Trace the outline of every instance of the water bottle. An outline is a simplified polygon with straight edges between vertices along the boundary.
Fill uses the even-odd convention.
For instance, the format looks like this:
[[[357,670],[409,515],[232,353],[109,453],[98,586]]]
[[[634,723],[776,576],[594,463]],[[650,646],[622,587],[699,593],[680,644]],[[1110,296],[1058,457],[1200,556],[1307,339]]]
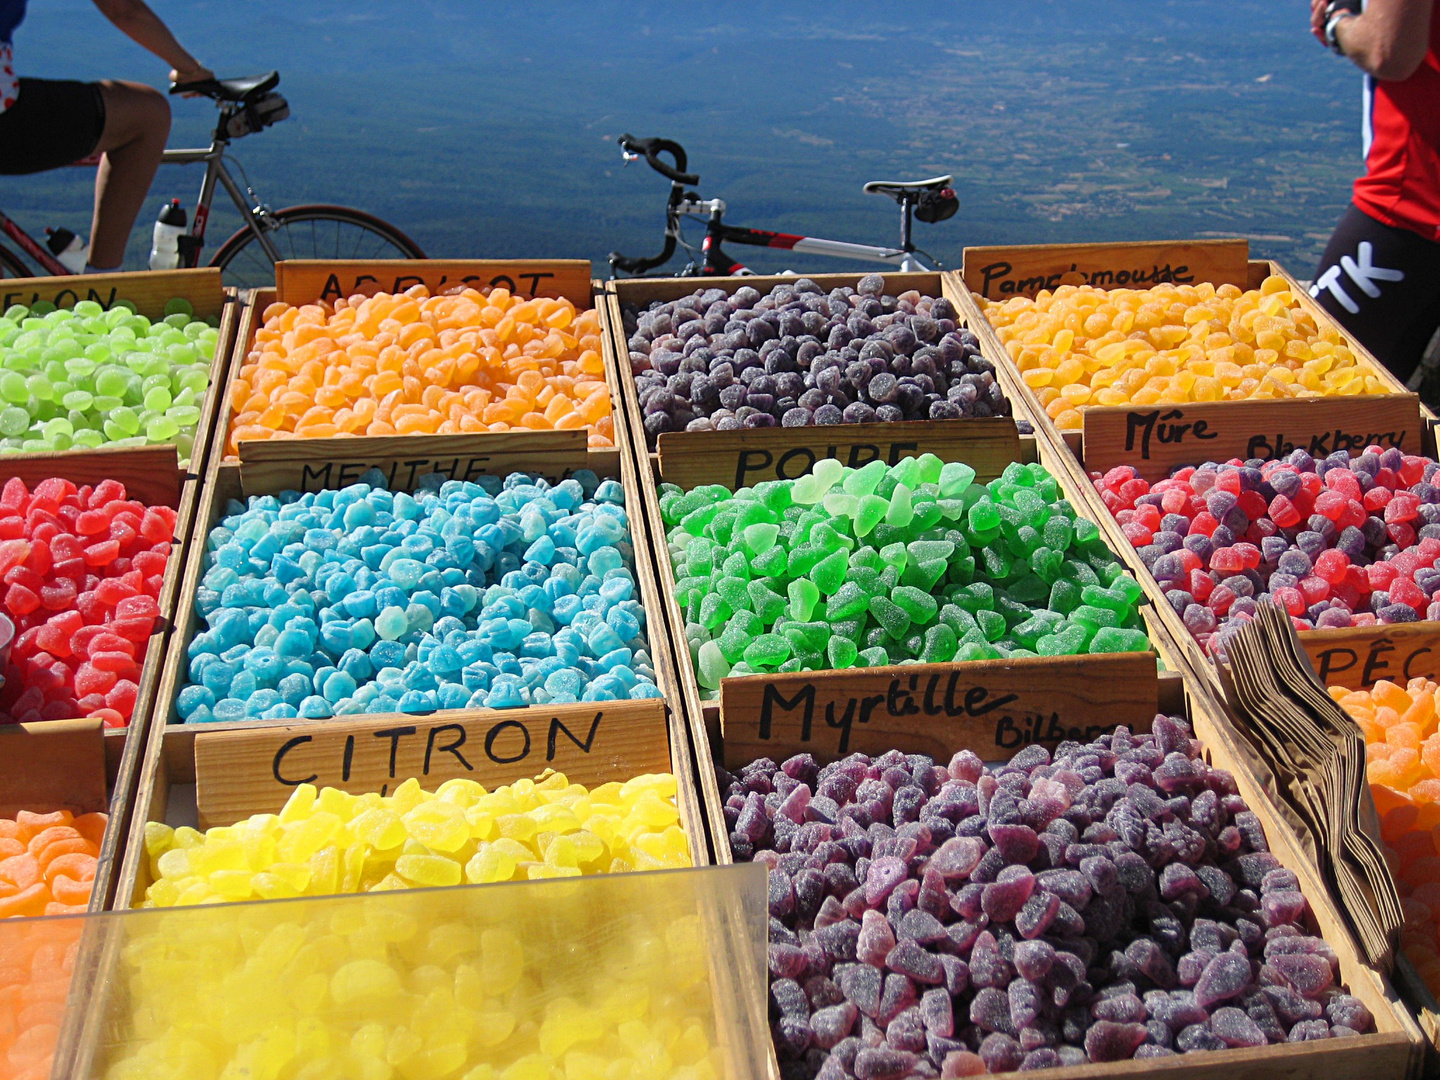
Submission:
[[[150,270],[177,269],[180,263],[178,239],[184,232],[187,222],[186,213],[178,199],[174,199],[163,207],[154,226],[152,249],[149,259]]]
[[[88,246],[82,239],[66,228],[46,228],[47,239],[46,245],[52,255],[72,274],[83,274],[88,257]]]

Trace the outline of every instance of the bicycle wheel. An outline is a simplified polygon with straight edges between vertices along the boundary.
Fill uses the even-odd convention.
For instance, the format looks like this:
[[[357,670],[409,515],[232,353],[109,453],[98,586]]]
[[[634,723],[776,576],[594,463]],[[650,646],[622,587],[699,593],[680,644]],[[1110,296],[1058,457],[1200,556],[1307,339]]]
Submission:
[[[0,246],[0,278],[24,278],[35,277],[36,273],[32,270],[17,256],[6,247]]]
[[[399,229],[367,213],[346,207],[326,205],[302,205],[279,210],[270,215],[275,227],[267,235],[283,259],[338,259],[361,260],[407,258],[424,259],[424,252]],[[274,264],[249,227],[236,231],[217,251],[209,265],[222,268],[224,284],[242,289],[274,287]]]

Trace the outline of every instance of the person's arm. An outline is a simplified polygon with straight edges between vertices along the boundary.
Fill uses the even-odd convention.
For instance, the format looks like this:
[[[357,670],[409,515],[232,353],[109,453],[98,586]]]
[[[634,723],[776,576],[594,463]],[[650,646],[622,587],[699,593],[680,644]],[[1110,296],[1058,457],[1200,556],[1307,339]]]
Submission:
[[[1334,34],[1343,54],[1363,70],[1381,81],[1397,81],[1409,78],[1423,63],[1429,46],[1433,0],[1369,0],[1363,13],[1339,19]]]
[[[184,49],[165,25],[142,0],[92,0],[100,12],[119,29],[138,44],[171,65],[170,79],[172,83],[192,82],[213,78],[213,74]]]

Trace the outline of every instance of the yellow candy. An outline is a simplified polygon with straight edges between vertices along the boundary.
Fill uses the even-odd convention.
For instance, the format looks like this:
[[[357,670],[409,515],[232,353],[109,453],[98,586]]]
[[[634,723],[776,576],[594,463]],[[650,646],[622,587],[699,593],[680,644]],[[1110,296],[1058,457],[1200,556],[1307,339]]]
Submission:
[[[158,907],[456,885],[465,882],[478,884],[691,866],[691,856],[676,804],[677,781],[669,774],[640,775],[623,784],[610,782],[591,791],[554,772],[489,791],[470,780],[447,781],[433,795],[409,778],[387,797],[299,785],[279,815],[261,815],[204,833],[153,824],[144,832],[152,881],[143,906]],[[444,1062],[448,1049],[425,1049],[426,1062]]]
[[[1371,366],[1360,363],[1331,327],[1320,329],[1281,276],[1270,276],[1257,289],[1244,292],[1234,286],[1164,284],[1145,290],[1066,286],[1000,302],[977,300],[1041,405],[1062,431],[1082,427],[1082,410],[1089,405],[1147,405],[1196,401],[1287,398],[1391,392]]]

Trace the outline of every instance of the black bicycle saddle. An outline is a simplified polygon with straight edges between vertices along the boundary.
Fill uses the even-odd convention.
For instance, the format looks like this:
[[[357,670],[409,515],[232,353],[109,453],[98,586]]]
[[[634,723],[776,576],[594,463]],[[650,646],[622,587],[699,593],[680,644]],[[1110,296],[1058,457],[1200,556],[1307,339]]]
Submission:
[[[172,85],[170,94],[195,93],[221,101],[240,103],[250,103],[277,86],[281,76],[277,70],[260,75],[230,79],[215,79]]]
[[[905,195],[942,189],[950,185],[953,179],[950,174],[919,181],[869,182],[864,185],[863,193],[886,195],[897,200]]]

